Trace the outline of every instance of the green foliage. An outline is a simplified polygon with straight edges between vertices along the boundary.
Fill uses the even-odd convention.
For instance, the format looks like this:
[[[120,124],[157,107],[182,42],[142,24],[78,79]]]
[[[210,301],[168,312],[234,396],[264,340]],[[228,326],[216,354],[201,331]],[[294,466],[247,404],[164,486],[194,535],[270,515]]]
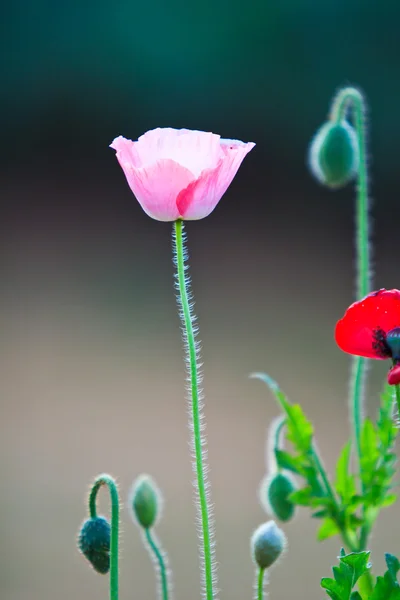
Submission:
[[[267,375],[256,372],[252,377],[260,379],[269,387],[286,416],[286,439],[292,446],[291,452],[279,449],[275,451],[276,460],[279,468],[289,470],[303,477],[306,481],[306,485],[290,495],[290,500],[296,504],[316,508],[324,508],[324,514],[331,514],[334,510],[334,506],[324,483],[321,478],[313,442],[314,433],[312,424],[305,415],[300,405],[290,403],[276,382]]]
[[[362,432],[361,441],[362,458],[361,465],[361,477],[364,487],[363,499],[366,507],[371,509],[371,513],[382,507],[395,502],[396,496],[390,493],[393,486],[392,482],[395,471],[396,456],[393,451],[394,444],[397,432],[397,428],[393,418],[393,387],[387,385],[381,397],[381,404],[376,426],[369,419],[365,420]]]
[[[387,570],[383,576],[378,576],[376,582],[373,592],[369,599],[370,600],[400,600],[400,587],[397,581],[397,574],[400,569],[400,564],[398,558],[390,554],[386,554],[385,557],[387,568]]]
[[[362,576],[370,576],[369,552],[352,553],[346,555],[343,549],[339,558],[339,566],[333,567],[333,578],[322,578],[320,587],[324,588],[332,600],[400,600],[400,587],[397,581],[397,574],[400,569],[400,565],[399,561],[395,556],[388,554],[385,555],[387,570],[383,576],[377,576],[375,586],[371,580],[371,592],[366,595],[362,595],[357,591],[353,591],[353,589]]]
[[[352,553],[346,555],[343,549],[339,558],[339,566],[333,567],[333,578],[323,578],[321,581],[321,587],[324,588],[332,600],[356,600],[360,595],[356,593],[351,593],[359,578],[370,569],[369,558],[370,552]]]
[[[312,517],[323,520],[316,536],[320,541],[336,535],[341,535],[348,548],[354,551],[365,547],[365,532],[369,532],[381,509],[395,501],[396,497],[392,492],[396,458],[393,450],[397,432],[397,428],[393,416],[394,399],[392,386],[386,385],[381,396],[381,401],[376,424],[370,418],[364,421],[361,433],[361,452],[362,456],[359,475],[351,471],[352,446],[350,441],[345,444],[337,460],[335,482],[332,486],[327,478],[314,443],[314,432],[312,424],[305,416],[300,406],[289,402],[277,383],[266,374],[256,373],[251,376],[262,380],[273,393],[285,416],[285,441],[290,444],[290,449],[275,448],[275,456],[278,468],[291,471],[304,480],[304,485],[289,495],[289,500],[295,504],[313,509]]]

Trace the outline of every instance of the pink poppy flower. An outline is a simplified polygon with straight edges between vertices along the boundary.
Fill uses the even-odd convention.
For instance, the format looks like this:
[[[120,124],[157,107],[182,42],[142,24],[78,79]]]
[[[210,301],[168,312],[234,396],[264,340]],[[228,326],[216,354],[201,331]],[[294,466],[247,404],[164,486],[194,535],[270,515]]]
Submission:
[[[178,219],[192,220],[204,218],[212,212],[229,186],[247,153],[254,147],[255,143],[246,143],[236,140],[221,139],[219,135],[206,132],[167,128],[157,128],[144,134],[135,142],[120,136],[113,141],[110,147],[116,150],[116,156],[124,172],[129,185],[143,209],[150,217],[162,221],[174,221]]]

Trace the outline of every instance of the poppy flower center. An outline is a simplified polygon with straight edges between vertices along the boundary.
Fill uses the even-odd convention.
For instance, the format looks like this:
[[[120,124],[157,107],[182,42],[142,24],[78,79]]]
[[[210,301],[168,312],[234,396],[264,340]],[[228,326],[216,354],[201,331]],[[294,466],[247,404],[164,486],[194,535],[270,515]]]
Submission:
[[[384,330],[379,327],[373,331],[373,338],[372,347],[378,357],[383,358],[389,358],[393,356],[391,347],[389,345],[387,339],[388,334],[386,334]],[[396,330],[392,330],[388,333],[390,333]],[[397,328],[399,331],[400,333],[400,328]]]
[[[391,351],[391,355],[394,361],[400,361],[400,327],[396,327],[388,332],[386,336],[386,343],[390,350]]]

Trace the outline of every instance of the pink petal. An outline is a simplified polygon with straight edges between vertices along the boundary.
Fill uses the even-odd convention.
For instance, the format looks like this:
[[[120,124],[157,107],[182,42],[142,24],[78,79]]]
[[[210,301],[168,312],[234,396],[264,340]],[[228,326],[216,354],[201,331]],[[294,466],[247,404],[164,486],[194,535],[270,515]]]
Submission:
[[[140,137],[134,144],[135,148],[135,153],[138,162],[135,166],[146,166],[161,159],[171,159],[180,164],[192,172],[197,178],[204,169],[215,167],[223,154],[220,147],[220,136],[209,132],[193,131],[184,129],[178,130],[170,128],[160,128],[149,131]]]
[[[181,190],[186,188],[194,179],[194,175],[190,171],[173,160],[164,159],[145,167],[139,168],[120,162],[123,169],[129,185],[143,209],[150,217],[162,221],[173,221],[181,217],[176,202],[177,197]]]
[[[141,162],[139,158],[135,147],[137,143],[118,135],[110,145],[110,147],[116,150],[116,156],[124,170],[124,166],[134,166],[139,167],[141,166]]]
[[[216,168],[204,170],[198,179],[190,184],[187,188],[180,193],[177,199],[177,207],[183,219],[188,220],[200,219],[206,217],[213,211],[232,181],[246,155],[256,144],[250,142],[246,144],[235,140],[221,140],[221,147],[223,156]]]

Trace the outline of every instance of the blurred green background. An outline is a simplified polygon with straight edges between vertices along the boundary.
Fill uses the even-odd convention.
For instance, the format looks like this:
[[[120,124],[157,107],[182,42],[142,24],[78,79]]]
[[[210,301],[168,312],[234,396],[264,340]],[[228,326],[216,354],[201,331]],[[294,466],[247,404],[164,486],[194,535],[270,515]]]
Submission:
[[[176,599],[200,597],[181,342],[174,298],[169,225],[148,219],[134,198],[108,145],[119,133],[132,139],[157,126],[198,128],[257,143],[222,201],[209,219],[188,224],[192,276],[203,349],[209,457],[215,509],[221,598],[236,600],[252,597],[253,569],[249,553],[249,535],[266,517],[257,500],[258,485],[265,472],[265,431],[278,410],[267,390],[247,376],[254,370],[267,370],[316,423],[317,439],[330,473],[348,433],[346,390],[350,361],[333,344],[333,326],[354,295],[353,189],[330,193],[313,182],[304,164],[309,139],[326,117],[332,96],[340,85],[359,84],[369,100],[375,287],[398,287],[398,156],[400,88],[399,4],[393,0],[290,0],[274,2],[152,0],[137,2],[17,0],[2,6],[0,45],[2,52],[1,90],[0,241],[1,399],[0,600],[106,599],[107,579],[93,573],[75,549],[76,532],[85,514],[85,498],[91,478],[104,470],[118,477],[124,504],[132,479],[142,472],[152,473],[165,495],[164,516],[158,532],[170,556]],[[288,554],[272,572],[268,591],[272,600],[294,598],[321,599],[319,579],[328,575],[341,547],[338,538],[316,545],[316,523],[300,510],[295,521],[283,526],[289,540]],[[137,530],[123,511],[121,598],[155,598],[152,567]],[[383,570],[383,551],[399,552],[398,505],[383,512],[371,543],[375,572]],[[366,411],[374,415],[386,364],[372,364]]]

